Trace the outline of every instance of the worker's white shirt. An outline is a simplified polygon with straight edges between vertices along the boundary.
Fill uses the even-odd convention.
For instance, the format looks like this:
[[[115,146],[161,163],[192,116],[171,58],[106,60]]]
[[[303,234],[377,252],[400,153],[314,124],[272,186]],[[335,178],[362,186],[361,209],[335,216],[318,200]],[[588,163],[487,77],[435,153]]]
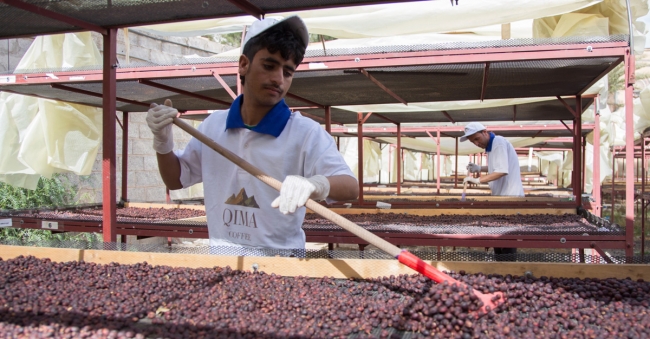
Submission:
[[[181,182],[184,188],[203,181],[210,246],[239,246],[282,249],[305,249],[305,234],[301,227],[306,213],[306,207],[299,208],[294,214],[284,215],[270,205],[279,193],[193,137],[184,150],[176,151],[181,165]],[[237,119],[242,124],[237,103],[241,97],[232,104],[230,111],[237,105],[236,112],[229,117],[229,110],[215,111],[197,128],[220,145],[234,153],[272,177],[282,182],[287,175],[310,177],[318,174],[326,176],[343,175],[354,176],[337,149],[333,139],[318,123],[297,113],[290,113],[283,100],[281,104],[287,109],[283,112],[286,125],[277,129],[277,137],[266,133],[277,126],[278,117],[269,114],[256,126],[261,127],[266,122],[276,126],[257,128],[260,132],[243,128],[231,128],[233,121]]]
[[[524,196],[523,186],[521,182],[520,167],[518,157],[514,148],[504,137],[499,136],[495,136],[492,142],[491,149],[488,153],[488,174],[496,172],[508,174],[488,183],[491,189],[492,195],[499,196]]]

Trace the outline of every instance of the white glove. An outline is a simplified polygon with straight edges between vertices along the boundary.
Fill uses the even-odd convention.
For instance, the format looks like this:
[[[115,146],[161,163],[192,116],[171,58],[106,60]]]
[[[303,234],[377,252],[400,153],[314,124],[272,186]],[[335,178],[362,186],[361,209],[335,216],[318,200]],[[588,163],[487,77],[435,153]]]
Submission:
[[[169,153],[173,150],[174,146],[172,132],[172,126],[173,118],[178,115],[178,111],[172,107],[171,108],[172,103],[170,99],[165,100],[165,105],[158,105],[153,102],[147,114],[146,121],[153,134],[153,149],[160,154],[165,154]]]
[[[284,214],[293,213],[300,207],[304,206],[309,198],[316,200],[324,200],[329,195],[330,185],[328,180],[325,176],[317,175],[310,178],[294,175],[288,175],[285,179],[282,184],[279,197],[274,200],[271,205],[274,208],[279,208],[279,211]]]
[[[466,168],[470,173],[479,173],[481,169],[482,168],[478,165],[473,163],[469,163]]]
[[[469,183],[475,184],[478,185],[480,184],[480,179],[478,178],[474,178],[470,176],[468,176],[464,178],[463,182],[464,184]]]

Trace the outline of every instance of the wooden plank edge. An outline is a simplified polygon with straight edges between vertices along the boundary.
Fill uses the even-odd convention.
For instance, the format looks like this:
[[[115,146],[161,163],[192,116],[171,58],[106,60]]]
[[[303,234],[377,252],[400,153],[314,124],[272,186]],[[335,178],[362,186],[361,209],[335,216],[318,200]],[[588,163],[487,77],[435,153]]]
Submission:
[[[181,208],[186,209],[205,210],[205,205],[193,205],[175,204],[153,203],[147,203],[129,202],[125,202],[124,205],[125,207],[148,208],[159,208],[172,209]]]
[[[1,257],[5,260],[22,255],[33,255],[40,258],[49,258],[53,261],[58,262],[77,260],[102,264],[117,263],[127,265],[145,262],[154,266],[162,265],[174,267],[207,268],[229,266],[233,269],[252,271],[254,263],[265,273],[286,276],[331,277],[338,278],[368,278],[404,274],[414,274],[414,271],[395,260],[355,259],[314,259],[275,257],[254,257],[145,252],[138,252],[41,248],[0,245]],[[426,261],[442,271],[464,271],[470,273],[523,275],[530,271],[535,277],[592,278],[606,279],[610,278],[625,279],[625,278],[650,280],[650,271],[647,265],[635,264],[591,264],[516,262],[442,262]]]
[[[524,209],[516,209],[512,208],[508,209],[442,209],[435,208],[421,209],[389,209],[367,208],[329,208],[334,212],[341,215],[352,214],[372,213],[377,214],[385,214],[390,213],[423,216],[452,215],[514,215],[521,214],[525,215],[540,214],[560,215],[567,214],[576,214],[576,210],[572,208]],[[313,213],[313,211],[307,209],[307,213]]]
[[[48,258],[53,261],[58,262],[81,261],[83,260],[83,250],[79,249],[61,248],[40,247],[22,246],[0,245],[0,257],[4,260],[21,256],[33,256],[40,259],[44,259]]]
[[[565,202],[568,196],[564,197],[539,196],[523,197],[492,196],[478,195],[472,196],[471,194],[467,194],[466,198],[482,201],[510,201],[514,202],[531,201]],[[433,200],[437,201],[439,200],[458,199],[459,202],[462,195],[449,195],[445,196],[433,195],[364,195],[364,200],[388,200],[401,199],[417,201],[422,200]]]

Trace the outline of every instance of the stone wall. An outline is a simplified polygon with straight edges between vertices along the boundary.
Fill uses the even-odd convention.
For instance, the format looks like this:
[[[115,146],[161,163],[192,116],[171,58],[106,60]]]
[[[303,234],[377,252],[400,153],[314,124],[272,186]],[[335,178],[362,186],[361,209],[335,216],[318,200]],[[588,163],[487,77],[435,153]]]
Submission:
[[[32,38],[19,38],[15,39],[4,39],[0,40],[0,73],[8,73],[13,70],[17,66],[20,61],[22,57],[30,46],[34,39]]]
[[[128,162],[127,185],[127,200],[135,202],[164,202],[166,198],[166,190],[159,173],[155,152],[152,148],[153,136],[145,121],[146,113],[129,113],[127,156]],[[79,195],[86,203],[98,203],[102,201],[102,147],[95,160],[92,172],[89,176],[73,179],[80,187]],[[116,122],[116,147],[117,161],[116,166],[117,176],[116,181],[117,190],[116,201],[122,196],[121,189],[122,185],[123,137],[123,130]],[[175,149],[183,149],[190,140],[191,136],[177,127],[172,127]],[[188,189],[170,191],[172,199],[186,199],[190,197]],[[119,111],[116,116],[123,123],[123,114]]]

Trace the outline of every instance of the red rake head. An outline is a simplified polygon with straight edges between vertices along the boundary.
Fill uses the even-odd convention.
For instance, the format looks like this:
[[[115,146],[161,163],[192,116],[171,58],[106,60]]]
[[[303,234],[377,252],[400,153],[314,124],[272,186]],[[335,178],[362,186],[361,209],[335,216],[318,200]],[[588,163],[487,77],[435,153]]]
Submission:
[[[479,298],[483,305],[478,311],[479,315],[484,315],[495,309],[499,306],[504,303],[505,300],[502,292],[488,293],[483,293],[473,290],[474,294]]]
[[[409,267],[431,279],[439,283],[457,284],[459,286],[470,287],[465,284],[453,278],[421,260],[420,258],[405,250],[403,250],[397,258],[401,263]],[[472,289],[471,291],[478,297],[482,304],[478,312],[481,314],[486,314],[493,310],[505,300],[502,292],[488,293],[482,293]]]

